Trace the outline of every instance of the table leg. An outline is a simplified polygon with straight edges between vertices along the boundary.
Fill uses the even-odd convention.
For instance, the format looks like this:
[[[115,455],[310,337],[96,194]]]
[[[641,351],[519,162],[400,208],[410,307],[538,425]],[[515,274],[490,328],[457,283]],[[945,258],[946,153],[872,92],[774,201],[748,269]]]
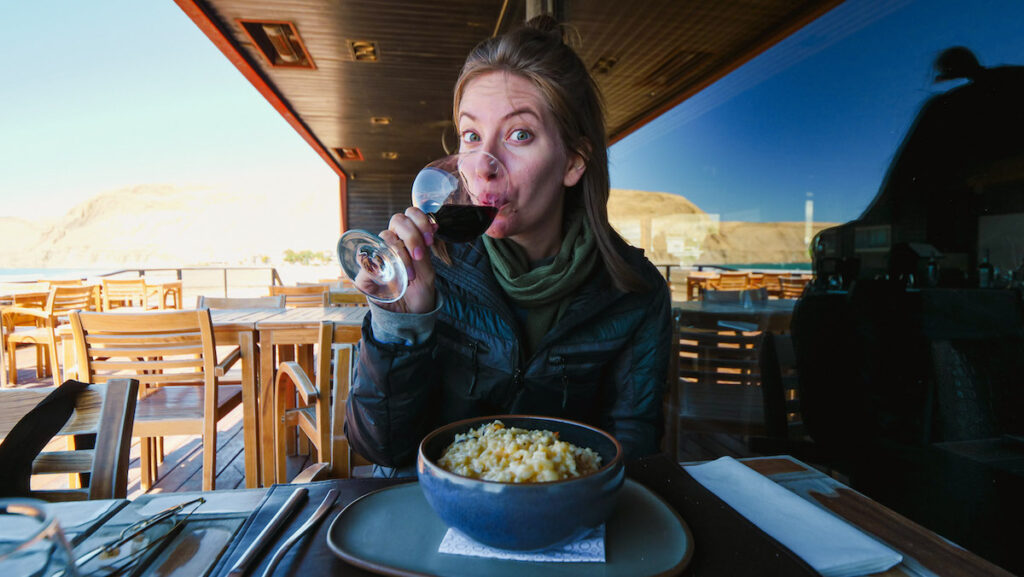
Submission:
[[[5,364],[5,358],[7,347],[6,347],[4,323],[2,317],[2,313],[0,313],[0,350],[0,375],[0,387],[8,387],[7,376],[7,370]]]
[[[275,429],[273,425],[274,411],[274,385],[273,381],[275,374],[274,368],[275,354],[273,339],[273,331],[267,330],[260,330],[259,335],[261,352],[259,378],[260,383],[259,394],[260,425],[259,429],[260,441],[260,464],[263,486],[268,487],[275,483]]]
[[[245,476],[246,488],[256,488],[261,486],[259,436],[260,428],[258,403],[257,374],[258,353],[255,344],[254,333],[243,331],[238,334],[241,355],[243,422],[243,431],[245,464]]]

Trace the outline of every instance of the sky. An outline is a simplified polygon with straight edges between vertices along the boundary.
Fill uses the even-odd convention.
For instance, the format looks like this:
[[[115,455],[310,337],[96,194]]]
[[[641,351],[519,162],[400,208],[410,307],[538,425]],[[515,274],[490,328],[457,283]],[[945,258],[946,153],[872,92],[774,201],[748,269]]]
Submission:
[[[0,60],[0,78],[11,83],[0,90],[0,216],[53,217],[99,193],[140,184],[171,184],[237,192],[274,194],[300,187],[336,200],[337,178],[331,170],[184,14],[172,0],[35,0],[31,2],[2,2],[8,47],[17,47]],[[941,49],[958,44],[972,48],[984,65],[1024,63],[1024,3],[1020,0],[853,0],[610,148],[612,187],[679,193],[724,220],[803,220],[805,200],[814,200],[816,221],[840,222],[856,218],[876,194],[888,163],[926,97],[951,85],[932,83],[931,63]]]

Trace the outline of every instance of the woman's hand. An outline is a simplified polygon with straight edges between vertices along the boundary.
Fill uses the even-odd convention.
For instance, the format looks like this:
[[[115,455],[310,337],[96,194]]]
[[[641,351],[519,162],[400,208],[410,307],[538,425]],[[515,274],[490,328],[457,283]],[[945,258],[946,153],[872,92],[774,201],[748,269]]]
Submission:
[[[378,235],[400,256],[407,272],[409,284],[403,298],[393,303],[377,303],[380,307],[396,312],[404,312],[421,314],[432,311],[435,306],[434,268],[431,262],[431,250],[435,226],[421,210],[411,206],[403,213],[393,215],[389,223],[389,228]]]

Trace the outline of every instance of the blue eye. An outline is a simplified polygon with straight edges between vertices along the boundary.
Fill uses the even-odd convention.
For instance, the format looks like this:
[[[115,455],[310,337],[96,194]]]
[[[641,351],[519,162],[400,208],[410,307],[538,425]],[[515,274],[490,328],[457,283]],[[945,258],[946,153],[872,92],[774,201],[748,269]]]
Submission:
[[[532,134],[528,131],[523,129],[517,129],[512,132],[511,136],[511,140],[518,142],[522,142],[530,140],[532,138]]]
[[[470,131],[466,131],[462,133],[462,138],[463,142],[471,143],[472,142],[477,142],[480,140],[479,135],[474,132]]]

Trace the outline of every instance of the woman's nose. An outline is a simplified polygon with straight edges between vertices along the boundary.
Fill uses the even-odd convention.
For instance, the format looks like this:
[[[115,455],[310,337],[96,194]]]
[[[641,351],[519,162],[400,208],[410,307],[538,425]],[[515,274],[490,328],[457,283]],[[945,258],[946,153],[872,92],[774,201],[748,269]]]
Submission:
[[[476,202],[485,205],[494,205],[501,201],[501,197],[507,190],[507,175],[500,161],[490,153],[479,150],[467,154],[462,163],[462,170],[466,178],[470,194],[476,198]]]

